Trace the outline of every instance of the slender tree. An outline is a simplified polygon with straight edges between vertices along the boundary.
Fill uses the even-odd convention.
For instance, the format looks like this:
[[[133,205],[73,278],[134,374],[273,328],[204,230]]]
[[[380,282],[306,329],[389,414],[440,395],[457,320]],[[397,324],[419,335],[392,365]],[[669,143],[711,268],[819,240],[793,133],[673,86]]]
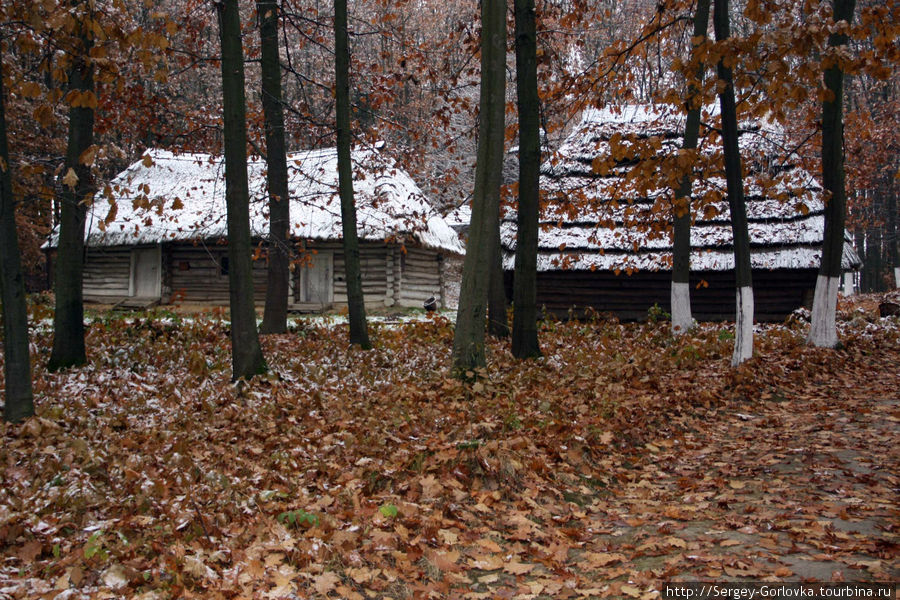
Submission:
[[[486,305],[491,275],[494,236],[499,226],[499,196],[501,184],[504,140],[506,37],[506,0],[482,0],[481,7],[482,32],[481,53],[480,119],[471,223],[464,262],[452,357],[452,374],[464,379],[471,370],[486,365],[484,340]]]
[[[266,372],[267,368],[260,346],[256,322],[252,273],[251,240],[249,222],[249,195],[247,171],[247,142],[244,71],[238,0],[218,0],[216,4],[220,31],[225,167],[228,243],[230,305],[233,379],[248,378]]]
[[[719,80],[722,134],[727,193],[733,235],[736,287],[736,309],[735,342],[731,365],[736,366],[752,357],[753,343],[753,322],[754,308],[749,237],[745,202],[743,192],[743,181],[738,139],[737,115],[732,70],[725,63],[725,56],[718,59],[717,72]],[[717,42],[726,42],[730,36],[728,0],[714,0],[714,32]]]
[[[839,343],[835,321],[838,289],[842,272],[842,261],[846,212],[845,176],[843,152],[843,71],[838,60],[832,57],[833,63],[825,72],[824,79],[827,92],[822,107],[822,176],[826,198],[822,258],[814,295],[812,315],[808,343],[820,347],[835,347]],[[856,0],[833,0],[833,16],[836,24],[844,22],[848,25],[852,22]],[[836,48],[845,45],[849,39],[845,30],[831,32],[828,41],[829,47]]]
[[[67,98],[70,105],[67,149],[59,193],[60,213],[58,245],[55,263],[54,289],[55,293],[54,338],[48,369],[52,371],[84,364],[86,359],[83,318],[84,313],[82,285],[85,247],[84,240],[87,208],[95,193],[95,185],[90,162],[85,155],[94,144],[94,124],[97,101],[94,89],[94,68],[90,53],[93,46],[93,14],[91,4],[74,2],[72,6],[77,15],[72,36],[71,65],[69,72],[69,91]]]
[[[690,171],[686,171],[682,176],[679,187],[675,192],[673,238],[673,264],[671,294],[672,333],[676,335],[686,333],[693,324],[690,297],[690,246],[692,177]],[[698,0],[693,25],[692,54],[697,63],[694,79],[689,81],[686,105],[687,115],[682,146],[685,151],[694,151],[698,142],[702,104],[702,82],[705,66],[699,57],[701,45],[705,42],[709,22],[710,0]]]
[[[0,298],[4,328],[3,346],[4,358],[5,390],[4,419],[11,422],[18,422],[34,413],[31,379],[27,310],[16,224],[11,168],[8,146],[2,61],[2,53],[0,53]]]
[[[350,58],[347,23],[347,0],[334,0],[335,13],[334,22],[335,44],[336,121],[339,187],[348,307],[349,315],[350,342],[365,348],[371,348],[368,332],[362,284],[359,246],[352,176],[350,98],[349,73]]]
[[[537,328],[536,286],[539,213],[539,182],[541,153],[540,130],[540,108],[537,81],[537,57],[535,11],[535,0],[514,0],[515,22],[516,84],[519,125],[519,177],[517,227],[513,298],[512,354],[519,359],[541,356]]]
[[[289,288],[289,238],[290,206],[281,82],[281,70],[278,39],[278,3],[274,0],[258,0],[256,5],[261,43],[261,67],[262,89],[261,93],[265,124],[267,173],[267,182],[269,197],[269,224],[270,228],[265,309],[261,329],[261,333],[283,333],[287,331],[287,312]]]
[[[502,252],[499,231],[499,214],[498,216],[498,227],[492,242],[491,273],[490,277],[488,307],[488,333],[497,338],[507,338],[510,334],[507,312],[507,301],[502,264]]]

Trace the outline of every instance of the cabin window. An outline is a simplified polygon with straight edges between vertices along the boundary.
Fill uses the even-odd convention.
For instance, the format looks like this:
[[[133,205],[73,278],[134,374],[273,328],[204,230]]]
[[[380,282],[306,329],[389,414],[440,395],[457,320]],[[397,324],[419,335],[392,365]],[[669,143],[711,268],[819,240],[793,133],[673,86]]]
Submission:
[[[227,256],[223,256],[220,260],[219,265],[219,272],[221,276],[225,276],[229,275],[229,260]]]

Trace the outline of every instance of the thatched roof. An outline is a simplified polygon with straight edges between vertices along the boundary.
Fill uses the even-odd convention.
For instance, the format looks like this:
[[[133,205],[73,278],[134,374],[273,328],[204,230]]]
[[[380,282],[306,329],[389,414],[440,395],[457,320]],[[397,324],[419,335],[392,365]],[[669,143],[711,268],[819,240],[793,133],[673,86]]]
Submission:
[[[166,150],[152,149],[113,180],[106,190],[98,193],[87,217],[86,244],[94,246],[130,245],[182,240],[226,238],[227,232],[223,158],[204,154],[174,154]],[[355,193],[359,236],[361,240],[379,241],[391,239],[455,253],[464,252],[455,233],[429,204],[420,189],[408,174],[376,150],[357,150],[353,152]],[[337,179],[337,159],[335,149],[289,153],[288,159],[291,218],[290,232],[296,239],[335,240],[342,238]],[[251,232],[256,238],[268,237],[268,202],[264,160],[254,157],[248,163]],[[51,247],[57,242],[55,231],[50,240]]]
[[[721,139],[709,129],[717,126],[718,114],[714,109],[703,112],[700,148],[692,157],[680,151],[685,117],[669,108],[650,106],[627,106],[587,111],[576,129],[541,167],[542,204],[538,270],[572,269],[631,270],[666,270],[671,268],[672,187],[678,178],[666,175],[664,164],[684,160],[703,175],[694,181],[691,265],[695,272],[733,269],[732,236],[721,155]],[[812,175],[796,164],[796,157],[784,150],[786,142],[780,129],[768,123],[742,123],[740,143],[746,177],[744,183],[753,268],[794,269],[819,268],[823,227],[822,189]],[[508,211],[500,228],[506,269],[513,269],[515,247],[515,215]],[[845,249],[844,266],[850,270],[860,262],[850,246]]]

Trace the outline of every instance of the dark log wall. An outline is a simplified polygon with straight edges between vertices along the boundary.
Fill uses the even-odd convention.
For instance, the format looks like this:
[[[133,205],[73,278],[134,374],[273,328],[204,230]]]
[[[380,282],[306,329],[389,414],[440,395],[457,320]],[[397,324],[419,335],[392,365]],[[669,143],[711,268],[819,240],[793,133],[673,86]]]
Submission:
[[[408,247],[404,251],[400,246],[381,243],[363,243],[360,248],[365,303],[374,307],[394,306],[420,307],[429,296],[442,297],[442,271],[438,253],[434,250]],[[188,303],[227,305],[229,301],[229,287],[228,276],[222,265],[227,256],[227,246],[213,243],[171,242],[162,246],[162,263],[161,300],[163,304]],[[132,247],[89,248],[85,268],[85,293],[93,297],[108,296],[122,299],[129,295]],[[333,256],[333,300],[335,305],[346,305],[343,252],[338,242],[309,243],[308,249]],[[258,305],[264,304],[266,287],[266,261],[264,256],[253,261],[254,297]],[[297,265],[292,275],[296,283],[303,265]]]
[[[666,311],[670,312],[670,273],[665,271],[615,275],[608,271],[560,271],[539,272],[537,283],[537,306],[560,318],[584,316],[586,307],[601,313],[610,313],[623,320],[639,320],[647,317],[648,310],[655,304]],[[756,321],[773,322],[782,321],[794,310],[809,303],[816,279],[816,269],[799,270],[752,270]],[[692,315],[699,321],[733,320],[735,316],[735,282],[733,272],[716,272],[693,273],[691,277]],[[512,271],[505,272],[507,295],[511,296]]]
[[[83,275],[83,294],[94,296],[127,296],[130,290],[131,278],[131,250],[120,248],[89,248],[86,252]]]
[[[163,270],[164,276],[163,303],[175,303],[180,302],[212,304],[229,304],[229,281],[227,271],[222,270],[222,261],[227,258],[227,245],[211,245],[171,244],[163,247]],[[265,298],[266,278],[266,264],[264,260],[255,260],[253,264],[254,295],[256,302],[262,304]]]

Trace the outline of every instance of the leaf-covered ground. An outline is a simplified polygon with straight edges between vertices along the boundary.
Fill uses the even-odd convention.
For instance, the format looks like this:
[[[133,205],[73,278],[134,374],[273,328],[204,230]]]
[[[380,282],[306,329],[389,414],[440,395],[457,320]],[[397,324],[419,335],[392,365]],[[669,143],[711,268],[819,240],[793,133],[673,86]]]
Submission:
[[[757,328],[756,357],[740,369],[729,368],[732,340],[727,325],[707,325],[683,339],[672,339],[665,323],[546,323],[541,335],[545,358],[514,362],[502,343],[491,343],[491,366],[474,385],[446,378],[453,326],[445,319],[373,327],[374,351],[348,348],[343,327],[299,323],[291,334],[262,338],[274,375],[237,387],[230,383],[228,325],[215,317],[96,317],[89,329],[90,365],[58,375],[45,372],[51,337],[42,330],[35,335],[37,416],[18,426],[0,425],[0,598],[554,598],[655,597],[666,580],[738,580],[897,581],[900,399],[900,323],[878,318],[869,306],[841,314],[842,350],[805,348],[803,322]]]

